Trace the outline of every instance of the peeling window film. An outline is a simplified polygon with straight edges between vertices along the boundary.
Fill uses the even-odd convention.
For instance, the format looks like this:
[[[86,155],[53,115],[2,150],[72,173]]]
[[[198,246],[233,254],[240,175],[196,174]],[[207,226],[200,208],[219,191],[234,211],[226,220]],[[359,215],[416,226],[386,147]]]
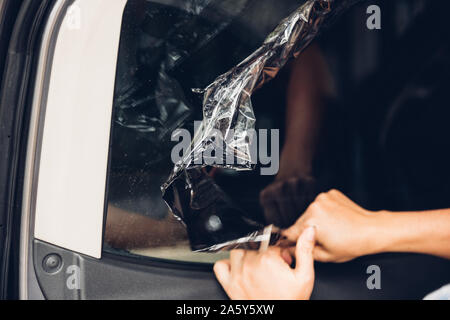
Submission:
[[[256,120],[251,101],[251,96],[253,92],[275,77],[288,60],[298,56],[318,34],[323,25],[356,1],[309,0],[281,22],[258,49],[229,71],[221,75],[205,89],[197,92],[203,93],[203,121],[191,144],[190,152],[175,166],[169,179],[162,187],[164,198],[173,213],[185,223],[190,237],[192,250],[214,251],[226,248],[248,248],[247,243],[262,243],[267,240],[271,245],[281,237],[275,232],[270,240],[260,237],[264,227],[244,218],[245,214],[241,213],[232,206],[223,193],[199,168],[206,166],[196,159],[213,145],[216,150],[225,150],[224,157],[236,158],[232,165],[225,159],[215,166],[229,168],[236,170],[251,170],[254,162],[251,151],[252,135],[249,131],[254,130]],[[211,219],[220,222],[220,227],[210,230],[209,225]]]
[[[272,79],[289,59],[296,56],[311,42],[322,26],[355,1],[313,0],[307,1],[289,0],[283,1],[261,0],[172,0],[162,1],[129,0],[124,15],[116,79],[108,187],[108,202],[105,241],[105,249],[176,260],[211,262],[221,257],[190,252],[191,250],[214,251],[236,247],[259,248],[261,241],[267,243],[279,239],[276,229],[265,228],[264,222],[253,217],[239,207],[201,166],[193,166],[189,156],[175,166],[170,157],[174,143],[170,137],[176,128],[186,128],[193,133],[193,121],[202,119],[203,133],[216,128],[227,138],[232,128],[238,138],[226,146],[226,152],[240,158],[242,165],[228,169],[252,169],[250,155],[245,146],[252,142],[246,138],[247,129],[255,127],[256,120],[251,100],[252,92]],[[204,148],[206,135],[196,134],[192,143],[194,148]],[[162,185],[166,204],[160,191]]]

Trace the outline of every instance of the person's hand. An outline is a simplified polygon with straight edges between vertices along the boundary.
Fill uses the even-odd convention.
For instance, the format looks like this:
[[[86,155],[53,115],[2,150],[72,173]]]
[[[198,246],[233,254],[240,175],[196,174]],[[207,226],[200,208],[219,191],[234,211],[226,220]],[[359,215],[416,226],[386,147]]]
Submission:
[[[313,178],[306,176],[302,176],[286,177],[282,175],[278,177],[276,181],[265,188],[260,194],[260,203],[263,208],[265,217],[267,224],[273,224],[281,228],[285,228],[292,225],[297,219],[302,212],[304,212],[308,205],[313,201],[316,194],[315,182]]]
[[[295,254],[295,268],[291,268],[292,258],[287,251],[279,247],[270,247],[265,253],[260,253],[255,251],[233,250],[230,255],[230,259],[218,261],[214,266],[214,271],[218,280],[228,295],[231,299],[244,300],[250,299],[255,300],[280,299],[290,300],[299,299],[305,300],[310,298],[313,289],[314,281],[314,262],[312,254],[315,240],[315,232],[314,228],[307,228],[298,239]]]
[[[331,190],[331,191],[319,194],[315,200],[293,226],[283,232],[283,235],[293,242],[299,237],[303,230],[312,226],[316,227],[316,245],[314,251],[314,259],[323,262],[345,262],[360,256],[368,254],[376,253],[378,217],[380,214],[363,209],[337,190]]]

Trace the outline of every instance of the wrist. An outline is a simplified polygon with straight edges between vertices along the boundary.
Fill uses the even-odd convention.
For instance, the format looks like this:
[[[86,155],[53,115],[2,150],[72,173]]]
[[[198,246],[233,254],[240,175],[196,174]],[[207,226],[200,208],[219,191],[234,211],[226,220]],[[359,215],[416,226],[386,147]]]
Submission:
[[[312,177],[312,167],[308,161],[302,161],[302,158],[298,156],[282,154],[280,161],[280,169],[277,175],[276,180],[285,180],[294,177],[303,178],[307,179]]]
[[[368,212],[369,217],[369,221],[366,223],[367,227],[365,231],[367,242],[366,249],[363,255],[376,254],[384,252],[388,252],[392,250],[392,245],[394,241],[393,237],[395,234],[391,231],[392,225],[393,213],[385,210],[381,210],[383,211]]]
[[[373,239],[373,254],[387,252],[412,252],[418,237],[422,237],[418,229],[411,233],[410,226],[413,222],[415,216],[413,213],[401,212],[395,212],[384,210],[373,213],[376,217]]]
[[[280,164],[284,163],[288,164],[293,167],[297,167],[306,169],[306,170],[310,171],[312,167],[312,160],[314,152],[314,146],[306,144],[297,140],[289,139],[288,140],[281,151],[280,158]]]

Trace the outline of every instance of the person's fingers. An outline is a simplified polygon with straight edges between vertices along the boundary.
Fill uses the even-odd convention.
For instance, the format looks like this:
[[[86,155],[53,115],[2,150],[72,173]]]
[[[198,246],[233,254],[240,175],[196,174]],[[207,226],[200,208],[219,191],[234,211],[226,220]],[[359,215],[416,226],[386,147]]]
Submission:
[[[336,201],[342,204],[343,205],[350,207],[353,207],[357,204],[349,198],[344,194],[338,190],[334,189],[333,189],[328,192],[331,198]]]
[[[329,198],[338,202],[344,205],[352,205],[353,203],[351,200],[342,193],[339,191],[335,189],[331,189],[327,194]]]
[[[296,253],[296,246],[293,246],[285,248],[286,251],[288,251],[291,257],[295,257]]]
[[[289,249],[290,248],[283,248],[281,251],[281,256],[283,259],[288,265],[292,265],[293,261],[293,253],[292,255]]]
[[[226,292],[228,289],[231,277],[230,262],[229,260],[221,260],[216,262],[213,269],[217,279],[224,289]]]
[[[246,253],[246,251],[239,249],[235,250],[230,251],[230,260],[231,274],[233,275],[238,274],[242,272],[243,261]]]
[[[352,200],[344,194],[338,190],[334,189],[333,189],[328,192],[330,196],[331,199],[344,206],[350,208],[359,210],[362,213],[367,213],[367,210],[365,210]]]
[[[325,260],[329,258],[329,256],[328,254],[320,245],[316,244],[313,251],[314,260],[318,260],[318,261],[325,262]],[[297,246],[289,246],[291,247],[286,247],[282,249],[286,252],[284,254],[288,255],[292,258],[296,256]],[[317,251],[317,256],[318,258],[316,259],[316,253]]]
[[[329,262],[331,261],[331,257],[329,253],[326,251],[320,246],[316,246],[313,253],[314,259],[315,260],[321,262]]]
[[[316,232],[314,227],[309,227],[305,229],[298,239],[296,249],[296,265],[295,269],[298,277],[305,281],[309,281],[314,275],[314,259],[313,254],[315,243],[315,234]]]
[[[282,248],[278,246],[269,246],[269,247],[265,253],[272,255],[274,255],[281,256],[282,252]]]
[[[298,219],[296,223],[290,227],[282,231],[282,235],[288,239],[289,240],[295,243],[297,242],[298,238],[305,228],[306,228],[303,223],[304,219],[303,216]]]

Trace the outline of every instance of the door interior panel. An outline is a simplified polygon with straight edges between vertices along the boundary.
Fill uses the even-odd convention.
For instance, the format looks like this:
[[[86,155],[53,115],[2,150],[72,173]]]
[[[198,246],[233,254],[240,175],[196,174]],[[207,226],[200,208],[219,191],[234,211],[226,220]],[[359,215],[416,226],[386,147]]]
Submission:
[[[114,299],[149,299],[153,300],[174,299],[225,299],[226,295],[216,281],[210,266],[170,263],[162,261],[150,261],[137,257],[129,258],[123,257],[119,258],[115,255],[106,254],[100,259],[95,259],[36,240],[34,244],[34,258],[35,268],[41,287],[47,299],[93,299],[97,300]],[[46,257],[54,255],[61,265],[52,270],[45,269]]]

